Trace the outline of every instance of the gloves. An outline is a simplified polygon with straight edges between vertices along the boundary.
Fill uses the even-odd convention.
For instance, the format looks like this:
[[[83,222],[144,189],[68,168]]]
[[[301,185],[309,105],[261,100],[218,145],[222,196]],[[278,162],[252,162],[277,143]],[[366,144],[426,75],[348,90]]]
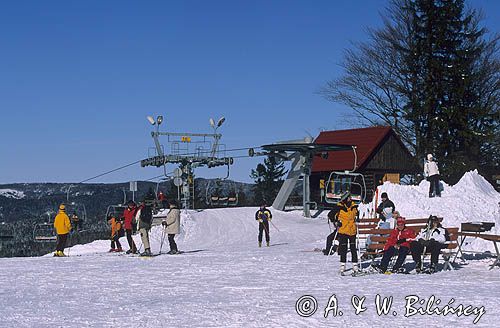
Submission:
[[[336,220],[334,223],[335,226],[339,228],[342,227],[342,222],[340,220]]]
[[[166,221],[162,221],[162,225],[163,227],[167,227],[167,222]]]
[[[259,223],[263,223],[263,220],[259,218],[259,220],[258,218]]]
[[[402,238],[402,239],[397,240],[397,245],[401,245],[402,243],[406,242],[406,238]]]

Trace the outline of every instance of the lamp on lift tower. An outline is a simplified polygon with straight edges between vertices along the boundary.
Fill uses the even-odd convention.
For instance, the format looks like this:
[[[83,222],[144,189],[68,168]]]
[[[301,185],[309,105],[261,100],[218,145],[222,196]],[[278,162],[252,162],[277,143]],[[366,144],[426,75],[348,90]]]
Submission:
[[[221,126],[224,122],[225,121],[225,117],[221,117],[218,121],[216,125],[215,122],[213,118],[212,119],[211,117],[209,121],[212,128],[216,129]]]
[[[156,125],[160,126],[158,125],[162,124],[163,120],[163,116],[161,115],[160,114],[157,118],[156,122],[152,116],[147,116],[147,119],[151,124],[152,125],[158,124]]]

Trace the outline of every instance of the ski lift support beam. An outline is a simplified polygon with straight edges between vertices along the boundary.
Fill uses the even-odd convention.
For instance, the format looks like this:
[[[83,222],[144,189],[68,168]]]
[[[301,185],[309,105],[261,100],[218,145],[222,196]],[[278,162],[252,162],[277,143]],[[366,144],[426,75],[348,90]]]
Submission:
[[[328,158],[328,152],[335,151],[353,150],[353,146],[348,145],[328,144],[314,144],[310,138],[306,138],[303,140],[298,140],[286,142],[282,142],[260,146],[265,152],[256,152],[251,149],[249,151],[249,156],[275,156],[283,160],[292,161],[292,165],[290,170],[272,205],[272,207],[278,210],[284,210],[287,201],[300,177],[303,176],[303,213],[305,217],[311,217],[310,210],[310,191],[309,182],[312,166],[312,160],[314,156],[320,156],[325,159]]]
[[[148,117],[148,121],[153,125],[156,125],[156,130],[151,132],[151,136],[153,137],[156,149],[156,156],[149,157],[141,161],[141,167],[151,166],[164,167],[164,174],[167,178],[166,164],[178,164],[182,170],[183,174],[191,178],[182,180],[183,206],[186,209],[190,207],[190,200],[193,200],[192,208],[194,208],[194,185],[190,186],[190,182],[194,184],[194,178],[193,169],[197,167],[206,166],[210,168],[222,166],[227,166],[229,176],[229,168],[234,162],[234,157],[218,157],[219,149],[219,144],[222,134],[217,133],[217,129],[224,123],[225,118],[221,117],[216,124],[213,119],[210,119],[210,126],[214,129],[214,133],[191,133],[169,132],[159,132],[159,126],[163,121],[162,115],[160,120],[156,122],[152,117]],[[180,137],[181,142],[191,143],[191,137],[199,138],[203,138],[203,142],[207,142],[207,139],[214,139],[209,151],[204,151],[192,154],[175,154],[165,155],[159,139],[160,136],[167,136],[171,143],[170,138]],[[208,154],[204,157],[202,154]]]

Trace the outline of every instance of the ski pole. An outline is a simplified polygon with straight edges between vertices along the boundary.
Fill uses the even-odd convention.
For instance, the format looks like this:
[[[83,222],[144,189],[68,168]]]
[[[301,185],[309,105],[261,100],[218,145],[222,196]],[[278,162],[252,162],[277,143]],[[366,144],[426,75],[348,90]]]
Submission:
[[[267,221],[270,222],[275,229],[279,232],[281,231],[274,225],[274,224],[271,220]]]
[[[359,222],[355,222],[356,228],[356,245],[358,257],[358,262],[360,265],[360,270],[363,271],[361,259],[360,247],[359,230]],[[359,220],[359,217],[358,218]]]
[[[332,251],[333,247],[334,247],[334,243],[336,240],[338,232],[338,228],[335,233],[333,241],[328,254],[329,256],[332,255]],[[333,251],[333,254],[335,254],[336,250],[334,253]]]
[[[164,227],[162,233],[161,241],[160,245],[160,249],[159,254],[161,254],[162,248],[164,241],[166,233],[166,227]]]
[[[71,241],[72,235],[73,234],[69,233],[69,242],[70,248],[69,246],[67,255],[69,258],[70,254],[71,246]]]

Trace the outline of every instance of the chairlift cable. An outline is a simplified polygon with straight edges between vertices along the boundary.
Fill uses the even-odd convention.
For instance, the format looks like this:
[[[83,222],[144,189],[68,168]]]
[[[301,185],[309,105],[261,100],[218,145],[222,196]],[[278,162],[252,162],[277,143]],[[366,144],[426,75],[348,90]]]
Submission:
[[[139,160],[122,166],[111,170],[95,176],[81,181],[77,183],[79,184],[90,181],[103,176],[117,171],[131,166],[137,164],[141,162],[141,160]]]

